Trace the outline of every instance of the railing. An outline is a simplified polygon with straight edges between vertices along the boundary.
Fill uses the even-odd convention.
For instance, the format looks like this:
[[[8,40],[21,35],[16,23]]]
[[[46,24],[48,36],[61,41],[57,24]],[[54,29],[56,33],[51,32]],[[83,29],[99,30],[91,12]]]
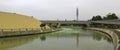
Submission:
[[[23,31],[34,30],[42,30],[39,28],[23,28],[19,29],[0,29],[0,32],[11,31]]]
[[[38,34],[41,33],[51,32],[53,30],[46,30],[38,28],[23,28],[21,29],[0,29],[0,37],[10,36],[23,35]]]

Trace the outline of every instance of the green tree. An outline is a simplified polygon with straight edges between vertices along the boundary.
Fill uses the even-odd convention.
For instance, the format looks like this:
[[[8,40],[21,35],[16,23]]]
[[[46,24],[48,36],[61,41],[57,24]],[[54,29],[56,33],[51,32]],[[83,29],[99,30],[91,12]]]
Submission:
[[[99,15],[95,16],[92,17],[94,18],[90,19],[93,21],[102,20],[102,17]]]
[[[117,17],[115,13],[110,13],[106,15],[107,16],[102,18],[105,20],[109,20],[118,19],[118,15]]]
[[[95,16],[93,16],[91,20],[94,21],[95,21]]]
[[[97,15],[96,18],[96,20],[102,20],[102,17],[99,15]]]
[[[108,20],[107,17],[106,18],[104,15],[103,20]]]

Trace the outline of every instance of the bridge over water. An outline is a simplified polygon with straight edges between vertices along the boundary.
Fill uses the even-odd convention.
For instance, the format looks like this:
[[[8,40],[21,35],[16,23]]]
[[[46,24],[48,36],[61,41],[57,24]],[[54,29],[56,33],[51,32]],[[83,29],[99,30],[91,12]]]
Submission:
[[[90,25],[90,21],[74,21],[70,20],[68,21],[58,20],[60,21],[56,20],[43,20],[41,21],[45,24],[54,24],[59,23],[61,25],[82,25],[89,26]]]
[[[86,25],[88,27],[91,25],[89,24],[95,23],[106,24],[110,25],[108,24],[114,25],[118,25],[119,27],[120,23],[120,20],[119,19],[117,20],[107,20],[95,21],[79,21],[67,20],[43,20],[41,21],[45,24],[54,24],[58,23],[62,25]]]
[[[94,21],[90,21],[93,23],[98,23],[107,24],[111,24],[120,25],[120,20],[118,19],[114,19],[116,20],[106,20]]]

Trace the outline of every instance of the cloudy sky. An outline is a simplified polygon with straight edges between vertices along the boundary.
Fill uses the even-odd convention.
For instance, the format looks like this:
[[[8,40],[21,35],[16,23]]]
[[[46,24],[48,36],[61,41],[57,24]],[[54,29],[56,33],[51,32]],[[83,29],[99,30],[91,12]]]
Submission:
[[[119,16],[120,18],[120,0],[0,0],[0,11],[10,12],[22,14],[30,16],[34,16],[36,18],[40,20],[63,20],[65,19],[70,20],[74,20],[76,19],[75,15],[76,17],[75,10],[76,12],[76,7],[80,8],[79,9],[79,20],[87,20],[91,18],[93,17],[91,16],[99,15],[104,16],[109,13],[116,13],[118,17]]]

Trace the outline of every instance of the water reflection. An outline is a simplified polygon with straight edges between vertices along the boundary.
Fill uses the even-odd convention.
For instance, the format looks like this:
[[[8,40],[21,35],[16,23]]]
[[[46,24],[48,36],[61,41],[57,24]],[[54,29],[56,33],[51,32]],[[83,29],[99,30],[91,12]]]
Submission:
[[[93,34],[93,39],[99,41],[103,39],[106,40],[106,41],[111,43],[112,41],[111,37],[106,34],[100,33],[101,32],[96,32],[94,33]]]
[[[2,50],[14,47],[18,46],[23,45],[33,40],[35,38],[33,37],[27,36],[23,36],[21,37],[16,37],[4,38],[0,38],[0,50]]]
[[[40,37],[41,41],[45,41],[46,40],[46,36],[45,35],[41,35]]]
[[[27,36],[18,37],[4,38],[0,38],[0,50],[5,50],[3,49],[12,50],[113,50],[113,46],[111,42],[111,38],[108,36],[100,32],[93,31],[87,30],[78,29],[68,28],[63,28],[63,30],[62,31],[46,34],[37,35]]]

